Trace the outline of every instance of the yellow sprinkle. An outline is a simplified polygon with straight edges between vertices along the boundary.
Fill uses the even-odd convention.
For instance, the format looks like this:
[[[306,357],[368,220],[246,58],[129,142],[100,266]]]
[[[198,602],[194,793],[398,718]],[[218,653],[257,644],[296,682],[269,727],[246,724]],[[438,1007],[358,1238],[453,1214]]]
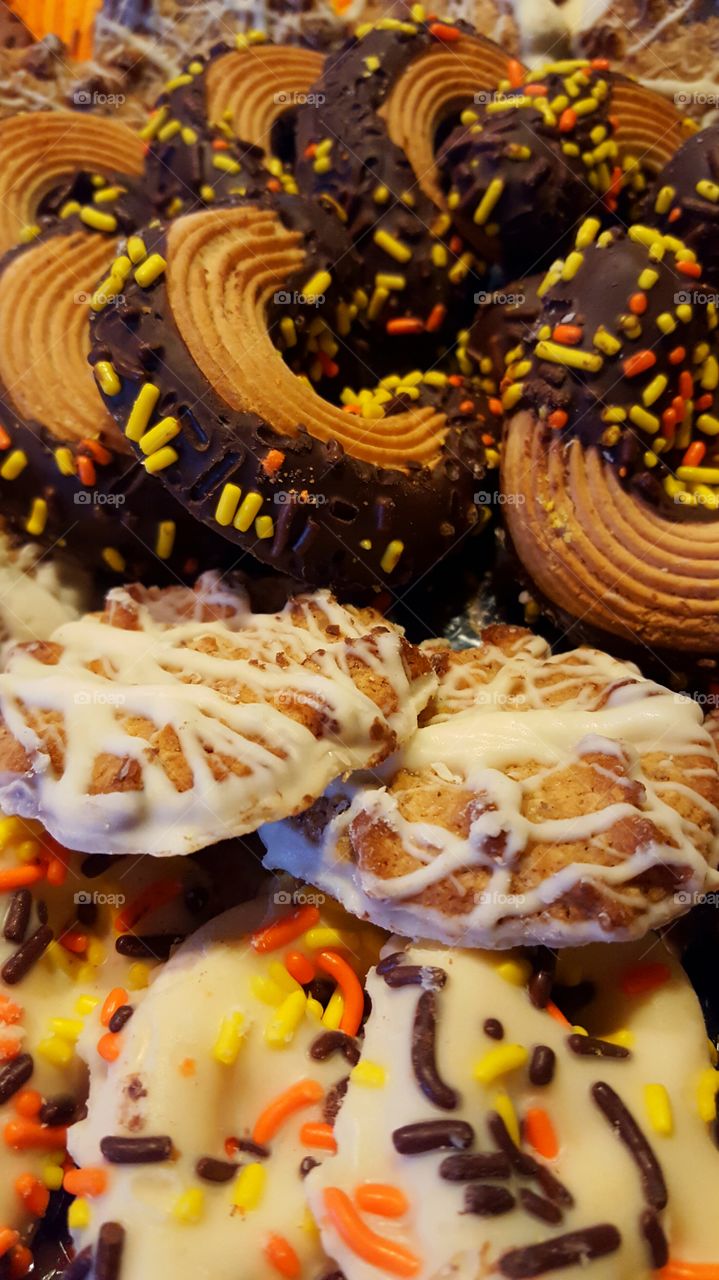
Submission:
[[[395,260],[402,263],[406,263],[410,261],[412,256],[412,252],[410,248],[397,238],[384,229],[380,228],[374,232],[373,238],[375,243],[390,256]]]
[[[676,475],[679,480],[683,482],[694,483],[703,483],[713,485],[719,484],[719,468],[703,467],[680,466],[676,471]]]
[[[313,997],[308,997],[306,1008],[307,1016],[318,1022],[322,1022],[323,1008],[320,1002]]]
[[[491,1101],[491,1106],[500,1116],[504,1123],[511,1138],[518,1147],[521,1143],[520,1127],[514,1106],[506,1090],[502,1089],[493,1095]]]
[[[646,267],[639,275],[638,282],[640,289],[645,290],[651,289],[657,281],[659,277],[659,273],[653,268]]]
[[[126,565],[125,559],[116,548],[106,547],[102,549],[102,558],[109,567],[115,572],[120,573],[124,572]]]
[[[568,281],[573,280],[584,261],[584,255],[577,251],[573,251],[568,256],[563,265],[561,275],[561,280]]]
[[[674,498],[686,491],[686,485],[682,482],[677,481],[673,476],[667,476],[663,482],[663,486],[669,497]]]
[[[504,1044],[487,1051],[475,1065],[473,1071],[475,1079],[485,1086],[491,1085],[499,1078],[523,1066],[528,1059],[528,1052],[524,1046],[517,1044]]]
[[[531,965],[528,961],[521,959],[518,960],[511,959],[502,961],[496,965],[496,973],[505,981],[515,986],[520,987],[526,986],[532,973]]]
[[[112,214],[108,213],[104,213],[90,206],[85,206],[81,209],[80,218],[83,223],[92,229],[105,232],[112,232],[116,230],[118,225],[116,217]]]
[[[380,566],[383,572],[390,573],[395,569],[401,557],[404,550],[404,542],[395,539],[389,542],[380,561]]]
[[[64,1171],[60,1166],[49,1163],[43,1166],[42,1173],[42,1181],[47,1188],[52,1191],[57,1191],[62,1188],[64,1177]]]
[[[192,83],[194,77],[190,74],[184,73],[180,73],[166,83],[163,89],[163,93],[170,93],[179,88]]]
[[[474,223],[479,226],[483,226],[487,221],[501,197],[504,189],[504,181],[499,178],[494,178],[490,182],[484,194],[475,211],[473,218]]]
[[[28,224],[22,228],[19,234],[19,242],[22,244],[30,243],[40,235],[42,228],[37,224]]]
[[[389,297],[389,290],[382,287],[376,287],[373,291],[368,308],[368,317],[371,321],[377,319],[384,305]]]
[[[176,1201],[172,1210],[172,1215],[175,1220],[185,1225],[194,1225],[200,1222],[204,1216],[205,1204],[205,1193],[200,1187],[193,1187],[184,1192]]]
[[[108,186],[94,193],[93,202],[96,204],[110,203],[118,198],[126,192],[126,188],[119,186]]]
[[[241,496],[241,487],[235,484],[227,482],[224,486],[217,504],[215,512],[215,521],[222,526],[229,526],[234,518]]]
[[[702,1072],[699,1079],[697,1096],[699,1115],[704,1123],[710,1124],[715,1120],[717,1107],[716,1098],[719,1088],[719,1073],[711,1068],[709,1068]]]
[[[292,317],[285,316],[280,321],[280,330],[284,339],[285,343],[287,347],[294,347],[297,343],[297,336],[295,323]]]
[[[80,212],[82,205],[76,200],[71,200],[64,203],[59,212],[60,218],[64,220]]]
[[[146,989],[149,985],[150,975],[151,971],[149,965],[143,962],[136,962],[130,968],[128,972],[128,987],[132,990],[141,990]]]
[[[118,394],[121,389],[121,382],[111,362],[104,360],[98,362],[94,367],[94,375],[97,382],[103,392],[107,395],[111,397]]]
[[[535,352],[537,359],[548,361],[590,372],[598,372],[602,367],[603,361],[601,356],[549,341],[539,341],[536,346]]]
[[[297,991],[285,997],[265,1028],[265,1040],[270,1047],[277,1049],[284,1048],[291,1043],[298,1028],[304,1019],[306,1007],[306,997],[304,992],[301,988]]]
[[[659,374],[642,390],[642,400],[644,405],[648,407],[655,403],[664,392],[668,384],[668,379],[664,374]]]
[[[660,426],[660,419],[638,405],[633,405],[629,412],[629,417],[630,421],[640,428],[652,434],[658,433]]]
[[[595,346],[606,355],[615,355],[621,348],[621,344],[620,340],[606,330],[603,326],[599,326],[593,337],[593,345]]]
[[[700,180],[696,185],[697,194],[703,198],[713,203],[719,203],[719,184],[708,180]]]
[[[219,1033],[212,1050],[212,1055],[215,1060],[223,1065],[229,1066],[235,1063],[239,1054],[243,1038],[244,1015],[240,1012],[234,1012],[222,1020]]]
[[[147,458],[144,463],[145,468],[148,473],[154,474],[174,464],[178,458],[177,452],[171,447],[166,447],[156,451]]]
[[[332,277],[330,272],[325,270],[320,270],[306,282],[301,291],[306,299],[313,300],[326,294],[332,282]]]
[[[150,383],[145,383],[138,394],[135,400],[125,428],[125,433],[128,439],[137,443],[145,433],[160,396],[159,388]]]
[[[232,1192],[232,1205],[244,1212],[252,1211],[258,1207],[264,1195],[267,1175],[265,1167],[259,1163],[251,1163],[244,1166],[239,1173],[233,1185]]]
[[[683,303],[676,307],[676,314],[679,320],[683,323],[688,323],[691,321],[693,314],[693,308],[691,304]]]
[[[377,273],[375,277],[375,283],[378,287],[389,290],[401,290],[405,288],[406,284],[406,276],[399,274]]]
[[[0,477],[7,480],[15,480],[27,466],[28,461],[27,456],[23,450],[13,450],[5,460],[0,470]]]
[[[258,539],[262,540],[271,539],[274,535],[274,523],[272,517],[268,515],[263,515],[255,520],[255,532]]]
[[[655,1132],[663,1136],[671,1136],[673,1129],[673,1119],[671,1101],[665,1086],[658,1084],[646,1084],[644,1088],[644,1096],[645,1106],[650,1125]]]
[[[719,383],[719,363],[714,355],[709,355],[705,361],[702,372],[701,381],[702,388],[707,391],[712,391],[716,390]]]
[[[171,119],[159,129],[157,136],[159,140],[164,143],[171,140],[180,133],[182,127],[180,121],[176,119]]]
[[[373,196],[374,202],[381,205],[387,203],[390,197],[390,192],[387,186],[383,185],[379,185],[374,189]]]
[[[221,153],[213,156],[212,164],[215,169],[219,171],[235,175],[241,172],[241,164],[230,156]]]
[[[68,1209],[68,1226],[73,1229],[83,1229],[89,1226],[91,1219],[91,1212],[89,1202],[84,1198],[78,1196],[70,1205]]]
[[[575,240],[576,248],[580,250],[586,248],[594,242],[598,233],[601,228],[601,221],[597,218],[589,217],[584,220],[580,227]]]
[[[174,545],[176,530],[176,526],[174,521],[163,521],[158,524],[155,546],[155,552],[159,559],[166,560],[171,556]]]
[[[709,435],[714,435],[719,434],[719,418],[709,414],[703,413],[697,419],[696,424],[699,430]]]
[[[139,137],[144,141],[151,141],[158,135],[159,131],[169,114],[168,107],[163,105],[151,115],[148,121],[139,132]]]
[[[602,1036],[603,1039],[610,1043],[618,1045],[625,1048],[632,1048],[635,1044],[635,1037],[634,1033],[627,1029],[623,1028],[613,1033],[607,1034]]]
[[[462,282],[468,274],[473,264],[473,255],[469,252],[465,252],[460,257],[453,265],[448,272],[448,277],[451,283],[458,284]]]
[[[659,329],[664,335],[668,335],[675,331],[677,327],[676,321],[670,313],[664,312],[657,317],[656,324]]]
[[[153,253],[143,262],[137,268],[135,272],[135,279],[141,287],[147,288],[157,280],[162,275],[166,268],[167,264],[166,260],[158,253]]]
[[[88,994],[84,994],[77,998],[75,1006],[75,1010],[78,1015],[82,1017],[86,1017],[93,1012],[95,1008],[99,1005],[100,1001],[98,997]]]
[[[72,1043],[76,1042],[82,1032],[84,1025],[82,1019],[76,1019],[60,1017],[52,1017],[49,1022],[50,1030],[56,1035]]]
[[[111,270],[111,275],[116,276],[123,280],[131,273],[132,265],[130,258],[126,255],[121,255],[114,259]]]
[[[502,406],[505,411],[509,412],[521,399],[524,392],[524,385],[521,383],[515,383],[507,388],[502,395]]]
[[[324,1026],[331,1030],[338,1030],[344,1011],[344,1001],[340,990],[336,989],[329,1001],[324,1013],[322,1020]]]
[[[285,998],[285,992],[276,982],[269,978],[258,975],[255,975],[250,982],[250,988],[254,997],[264,1004],[271,1006],[279,1006]]]
[[[46,500],[41,498],[37,498],[33,500],[30,513],[25,526],[27,533],[31,536],[39,537],[44,531],[47,521],[48,509]]]
[[[327,173],[332,169],[332,162],[330,156],[320,156],[313,161],[313,168],[314,172],[320,175]]]
[[[350,1078],[354,1084],[370,1088],[382,1088],[387,1082],[387,1070],[378,1063],[362,1060],[350,1071]]]
[[[133,235],[129,237],[127,244],[127,252],[133,265],[138,265],[146,257],[147,251],[144,241],[139,235]]]
[[[43,1058],[54,1066],[65,1067],[71,1062],[74,1056],[74,1046],[66,1040],[56,1036],[51,1036],[39,1042],[35,1051]]]
[[[248,531],[259,513],[264,501],[263,496],[255,492],[251,492],[246,495],[241,504],[233,523],[235,528],[239,531],[244,533]]]

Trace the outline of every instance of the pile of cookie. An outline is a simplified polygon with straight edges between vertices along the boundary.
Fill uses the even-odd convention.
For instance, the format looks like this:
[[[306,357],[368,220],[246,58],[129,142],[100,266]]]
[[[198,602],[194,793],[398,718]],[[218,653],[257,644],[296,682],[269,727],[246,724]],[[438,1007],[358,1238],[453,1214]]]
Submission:
[[[415,7],[365,23],[329,56],[249,30],[196,51],[165,85],[139,131],[105,114],[44,109],[0,120],[0,493],[10,534],[82,571],[87,603],[37,625],[27,614],[0,675],[0,1279],[145,1280],[170,1266],[179,1279],[372,1280],[387,1276],[710,1280],[719,1275],[719,1230],[700,1193],[719,1173],[718,1057],[681,959],[697,906],[719,886],[719,718],[618,655],[622,646],[712,660],[717,639],[719,469],[717,257],[719,142],[601,56],[529,68],[466,23]],[[536,610],[596,630],[602,646],[559,647],[508,621],[478,629],[470,648],[405,634],[387,607],[468,552],[489,564],[495,511]]]

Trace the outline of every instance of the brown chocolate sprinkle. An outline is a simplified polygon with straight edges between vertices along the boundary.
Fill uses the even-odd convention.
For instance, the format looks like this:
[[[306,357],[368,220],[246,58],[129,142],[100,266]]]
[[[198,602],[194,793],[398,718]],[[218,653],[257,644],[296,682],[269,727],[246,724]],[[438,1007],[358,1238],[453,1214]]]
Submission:
[[[250,1139],[242,1139],[234,1138],[233,1141],[235,1148],[242,1153],[251,1155],[259,1159],[265,1159],[269,1157],[271,1153],[269,1148],[263,1145],[254,1142]]]
[[[31,970],[46,950],[53,938],[53,931],[48,925],[43,924],[8,958],[1,970],[1,976],[8,985],[14,985],[20,982]]]
[[[176,946],[185,940],[184,935],[150,935],[140,936],[127,933],[117,938],[115,946],[118,954],[136,959],[141,958],[153,958],[159,960],[167,960]]]
[[[509,1159],[503,1152],[492,1152],[490,1153],[460,1153],[445,1157],[441,1163],[438,1170],[440,1177],[451,1182],[479,1181],[485,1179],[510,1178],[512,1167]]]
[[[612,1043],[602,1039],[580,1034],[572,1034],[567,1039],[568,1046],[572,1052],[579,1056],[588,1056],[621,1059],[627,1059],[631,1057],[630,1050],[620,1045]]]
[[[407,986],[419,986],[428,991],[439,991],[445,986],[448,976],[445,970],[438,967],[411,965],[395,965],[383,974],[385,982],[390,988],[399,988]]]
[[[464,1204],[464,1212],[480,1216],[499,1216],[511,1211],[515,1206],[515,1198],[507,1188],[480,1183],[465,1187]]]
[[[304,1179],[314,1168],[319,1167],[320,1162],[310,1156],[306,1156],[302,1161],[299,1167],[299,1173],[301,1178]]]
[[[339,1030],[332,1030],[319,1035],[313,1042],[309,1050],[309,1054],[312,1059],[318,1061],[325,1061],[339,1052],[352,1067],[360,1061],[360,1050],[354,1038]]]
[[[474,1140],[474,1128],[465,1121],[438,1120],[419,1122],[402,1126],[393,1131],[392,1138],[395,1149],[401,1155],[417,1155],[436,1150],[449,1149],[463,1150],[469,1148]]]
[[[483,1030],[488,1037],[495,1040],[502,1040],[504,1037],[504,1028],[502,1022],[495,1018],[487,1018],[483,1025]]]
[[[519,1192],[519,1202],[526,1212],[544,1222],[553,1225],[559,1224],[563,1217],[562,1209],[555,1203],[537,1194],[529,1188],[521,1188]]]
[[[100,1229],[95,1262],[95,1280],[119,1280],[125,1237],[125,1231],[121,1224],[114,1222],[105,1222]]]
[[[196,1164],[196,1172],[199,1179],[218,1184],[229,1182],[235,1175],[238,1168],[237,1164],[208,1157],[201,1157]]]
[[[640,1216],[640,1231],[647,1244],[651,1268],[658,1270],[667,1265],[669,1258],[669,1247],[663,1227],[657,1215],[651,1209],[645,1209]]]
[[[497,1146],[509,1159],[513,1167],[519,1175],[537,1182],[547,1198],[556,1203],[570,1207],[575,1203],[572,1194],[548,1168],[540,1163],[532,1156],[520,1150],[513,1141],[504,1121],[498,1113],[492,1111],[487,1118],[488,1129]]]
[[[427,990],[420,995],[415,1013],[412,1036],[411,1057],[414,1074],[418,1085],[424,1094],[433,1105],[442,1110],[455,1110],[461,1100],[458,1092],[443,1081],[439,1074],[436,1062],[437,1003],[435,991]]]
[[[132,1006],[126,1004],[119,1007],[113,1015],[108,1025],[109,1032],[116,1033],[121,1031],[132,1016],[134,1010]]]
[[[11,1060],[0,1069],[0,1105],[5,1104],[19,1089],[23,1087],[32,1076],[34,1069],[34,1061],[30,1054],[25,1053]]]
[[[500,1274],[512,1280],[527,1280],[560,1269],[575,1265],[583,1265],[592,1260],[615,1252],[621,1247],[621,1235],[613,1224],[601,1224],[596,1226],[577,1231],[537,1244],[510,1250],[499,1258],[497,1265]]]
[[[533,973],[529,981],[528,991],[532,1005],[540,1010],[546,1008],[551,996],[553,981],[553,971],[543,968]]]
[[[531,1057],[528,1071],[530,1082],[536,1086],[545,1086],[550,1084],[554,1077],[556,1066],[556,1054],[551,1047],[544,1045],[537,1045],[533,1050]]]
[[[108,1136],[101,1139],[100,1148],[102,1155],[108,1163],[121,1165],[134,1164],[146,1164],[164,1162],[171,1158],[173,1147],[171,1137],[163,1136],[126,1137],[122,1136]]]
[[[384,977],[393,968],[403,963],[405,956],[404,952],[395,952],[379,961],[376,967],[377,974]]]
[[[85,1280],[89,1275],[92,1268],[92,1249],[88,1246],[73,1258],[62,1273],[61,1280]]]
[[[327,1090],[322,1107],[322,1114],[324,1122],[330,1125],[334,1124],[341,1109],[349,1084],[349,1076],[345,1076]]]
[[[606,1082],[597,1082],[592,1087],[590,1094],[631,1155],[639,1170],[645,1197],[649,1206],[656,1210],[661,1210],[667,1205],[668,1195],[663,1173],[654,1151],[634,1118],[616,1092]]]
[[[3,933],[5,940],[16,943],[23,943],[29,922],[32,906],[32,896],[28,888],[20,888],[14,893],[6,916]]]
[[[63,1127],[76,1122],[83,1107],[71,1094],[61,1094],[47,1099],[42,1106],[38,1114],[38,1118],[41,1124],[51,1127],[59,1126]]]

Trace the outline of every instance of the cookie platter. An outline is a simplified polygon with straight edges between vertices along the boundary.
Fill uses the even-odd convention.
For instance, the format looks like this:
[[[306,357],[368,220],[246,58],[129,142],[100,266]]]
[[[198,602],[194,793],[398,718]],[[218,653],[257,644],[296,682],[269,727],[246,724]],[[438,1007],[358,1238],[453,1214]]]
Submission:
[[[170,1269],[179,1280],[485,1280],[542,1276],[587,1280],[717,1280],[719,1228],[706,1200],[719,1172],[716,963],[719,872],[719,129],[708,49],[719,54],[719,21],[708,6],[606,4],[593,23],[569,5],[346,6],[123,4],[49,6],[22,0],[1,19],[8,94],[0,103],[0,1280],[149,1280]]]

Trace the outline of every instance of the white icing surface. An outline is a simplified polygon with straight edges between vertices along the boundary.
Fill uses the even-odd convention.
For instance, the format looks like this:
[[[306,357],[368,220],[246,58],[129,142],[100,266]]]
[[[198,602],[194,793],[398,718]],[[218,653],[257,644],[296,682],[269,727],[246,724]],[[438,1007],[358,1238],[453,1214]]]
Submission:
[[[67,847],[102,852],[187,853],[306,807],[334,777],[382,758],[393,735],[401,742],[412,732],[436,682],[430,674],[411,682],[403,666],[401,632],[376,618],[367,623],[335,602],[328,592],[298,598],[277,615],[253,614],[244,595],[230,593],[213,575],[204,575],[200,597],[208,604],[233,609],[231,616],[207,623],[178,615],[190,593],[170,591],[136,606],[123,587],[109,594],[110,607],[137,609],[137,629],[121,629],[90,615],[57,629],[51,639],[64,649],[58,665],[46,665],[29,649],[15,649],[0,680],[0,704],[7,726],[33,759],[29,774],[1,778],[0,802],[5,810],[39,818]],[[128,730],[128,718],[149,720],[156,731],[171,732],[190,776],[180,789],[158,761],[156,746]],[[94,763],[105,754],[140,771],[142,788],[91,795]],[[30,720],[33,711],[61,717],[66,738],[64,769],[57,775]],[[353,679],[353,659],[371,676],[386,682],[397,703],[385,716]],[[316,731],[286,713],[296,707],[322,719]],[[337,628],[330,640],[323,631],[327,625]]]
[[[45,639],[60,625],[78,617],[89,605],[91,597],[91,586],[88,578],[79,570],[72,570],[45,555],[40,558],[39,548],[27,543],[18,549],[4,532],[0,529],[0,642],[9,640],[22,641]]]
[[[531,1005],[526,990],[501,978],[495,958],[484,954],[419,947],[408,949],[405,963],[443,967],[449,975],[445,988],[437,993],[439,1075],[462,1095],[459,1107],[451,1112],[437,1110],[420,1089],[411,1062],[412,1025],[421,988],[411,986],[393,990],[372,970],[367,983],[373,1009],[365,1029],[362,1060],[387,1069],[385,1087],[368,1088],[352,1081],[334,1130],[339,1150],[307,1178],[308,1195],[327,1250],[348,1280],[377,1280],[383,1272],[361,1259],[340,1238],[324,1207],[323,1190],[339,1186],[351,1199],[365,1182],[398,1186],[409,1199],[409,1212],[397,1219],[361,1214],[370,1229],[405,1246],[421,1260],[415,1280],[480,1280],[497,1274],[492,1263],[505,1251],[601,1223],[614,1223],[622,1233],[622,1248],[603,1259],[550,1272],[570,1280],[644,1280],[653,1274],[637,1225],[645,1204],[637,1167],[589,1095],[592,1084],[601,1079],[614,1088],[640,1125],[659,1159],[669,1191],[669,1205],[661,1217],[674,1261],[715,1263],[719,1255],[719,1222],[701,1189],[715,1186],[719,1177],[719,1154],[697,1109],[697,1082],[709,1065],[704,1026],[698,1002],[680,967],[659,942],[591,948],[561,957],[575,981],[589,979],[599,984],[599,998],[580,1016],[591,1035],[630,1032],[632,1058],[624,1060],[576,1057],[565,1045],[570,1030]],[[472,1151],[496,1151],[485,1124],[499,1090],[508,1095],[520,1121],[532,1107],[547,1111],[560,1144],[557,1158],[545,1162],[576,1199],[559,1226],[546,1226],[520,1207],[494,1218],[462,1213],[464,1185],[439,1178],[438,1167],[449,1151],[402,1157],[393,1147],[392,1132],[401,1125],[445,1119],[469,1121],[477,1135]],[[531,1085],[524,1065],[486,1086],[474,1078],[474,1067],[485,1053],[504,1044],[548,1045],[556,1051],[558,1067],[552,1084],[542,1087]],[[658,962],[669,967],[672,979],[649,996],[628,998],[618,984],[627,966]],[[659,1136],[649,1124],[644,1089],[648,1083],[664,1085],[670,1098],[674,1125],[673,1136]],[[505,1031],[503,1042],[490,1039],[482,1030],[486,1018],[499,1018]],[[538,1189],[535,1183],[513,1180],[504,1186]]]
[[[508,657],[487,646],[485,663],[499,662],[496,673],[481,685],[457,662],[442,679],[438,696],[440,711],[421,727],[402,750],[373,775],[355,778],[329,792],[348,796],[352,803],[330,821],[319,844],[312,843],[295,823],[271,824],[260,831],[268,852],[265,865],[282,868],[325,889],[356,914],[405,935],[478,946],[509,946],[523,940],[565,944],[608,937],[592,911],[583,921],[556,920],[526,927],[523,918],[561,900],[581,883],[594,882],[619,903],[633,901],[623,890],[639,874],[663,863],[683,868],[687,894],[701,891],[719,855],[719,812],[690,786],[715,771],[716,753],[697,704],[641,678],[633,667],[592,649],[550,659],[541,640]],[[596,751],[618,760],[627,800],[602,804],[581,816],[546,819],[524,816],[537,786]],[[419,776],[425,786],[433,771],[440,780],[481,801],[465,836],[431,823],[407,819],[399,808],[403,793],[387,787],[400,769]],[[376,830],[397,834],[403,849],[419,864],[414,869],[379,878],[346,853],[354,821],[372,819]],[[533,887],[512,890],[524,854],[540,844],[589,843],[597,859],[565,863]],[[490,876],[470,909],[453,915],[411,900],[469,867],[483,868]],[[648,819],[660,834],[606,866],[603,839],[620,820]],[[684,755],[706,760],[706,766],[693,763],[677,783],[652,780],[642,767],[642,757],[664,753],[679,766]],[[671,896],[647,905],[620,937],[638,936],[680,911]],[[709,834],[664,799],[664,791],[689,797],[705,821]],[[504,836],[501,857],[487,840]],[[530,769],[529,777],[507,777],[511,769]],[[640,783],[640,801],[627,788]],[[608,772],[599,764],[598,780]]]

